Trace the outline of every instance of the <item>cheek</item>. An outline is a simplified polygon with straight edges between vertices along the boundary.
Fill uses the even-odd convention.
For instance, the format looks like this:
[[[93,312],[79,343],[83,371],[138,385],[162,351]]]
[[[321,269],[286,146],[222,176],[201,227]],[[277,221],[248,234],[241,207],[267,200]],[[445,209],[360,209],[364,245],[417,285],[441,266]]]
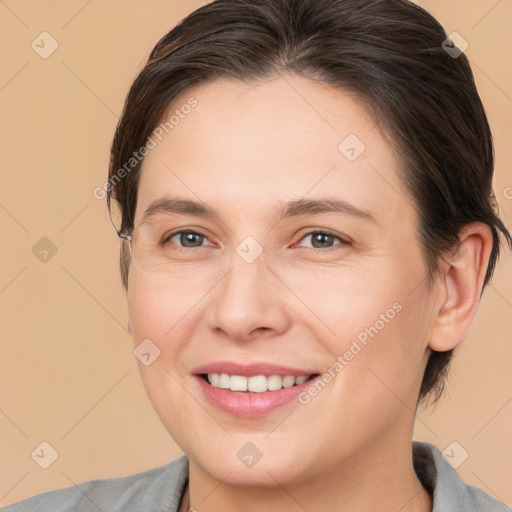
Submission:
[[[417,300],[411,297],[400,297],[399,301],[391,302],[396,296],[390,295],[377,310],[373,308],[370,313],[356,315],[355,311],[342,337],[343,351],[338,350],[338,354],[342,356],[343,369],[337,387],[339,396],[344,404],[340,409],[352,407],[358,409],[360,414],[379,420],[387,417],[391,422],[407,403],[410,409],[414,411],[426,360],[425,356],[431,324],[430,311],[425,304],[429,300]],[[350,403],[357,396],[357,404]],[[372,409],[367,408],[369,403],[373,404]]]
[[[356,338],[363,342],[372,338],[376,333],[384,330],[399,317],[407,298],[404,292],[405,287],[403,281],[391,278],[393,274],[388,265],[383,271],[375,268],[337,267],[321,268],[307,274],[298,271],[286,276],[287,285],[301,301],[295,301],[289,305],[298,320],[306,329],[316,329],[318,338],[330,347],[333,354],[345,349],[347,343]]]
[[[180,439],[185,436],[182,431],[184,427],[182,422],[176,422],[176,417],[181,414],[188,418],[192,418],[199,412],[182,396],[183,388],[179,383],[184,378],[179,363],[190,335],[183,330],[188,323],[182,320],[191,306],[183,298],[184,294],[181,288],[168,286],[164,288],[158,283],[145,279],[134,272],[130,274],[127,298],[132,335],[135,346],[148,339],[159,349],[158,356],[147,366],[138,362],[139,372],[148,396],[163,424],[172,436]]]
[[[319,339],[329,355],[326,361],[326,370],[330,369],[335,376],[331,389],[344,403],[340,410],[359,408],[353,402],[354,397],[359,397],[358,404],[379,403],[384,409],[394,404],[401,407],[398,397],[407,402],[414,402],[425,364],[425,352],[433,319],[433,308],[425,282],[417,284],[423,268],[419,266],[399,272],[399,266],[388,261],[383,269],[373,269],[369,271],[332,273],[331,278],[310,279],[307,286],[298,280],[294,284],[297,295],[303,298],[315,316],[311,316],[310,329],[314,324]]]
[[[127,297],[128,311],[133,337],[136,343],[146,338],[154,339],[164,349],[164,345],[174,345],[178,338],[177,334],[183,330],[204,294],[204,282],[202,287],[195,285],[195,281],[169,280],[165,283],[156,280],[152,280],[135,272],[130,272]],[[170,339],[173,343],[167,343]]]

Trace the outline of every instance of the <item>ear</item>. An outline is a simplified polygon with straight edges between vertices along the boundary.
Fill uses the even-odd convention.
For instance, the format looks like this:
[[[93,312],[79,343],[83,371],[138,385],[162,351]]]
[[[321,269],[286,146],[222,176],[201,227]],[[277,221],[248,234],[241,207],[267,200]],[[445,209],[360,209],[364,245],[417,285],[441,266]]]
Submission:
[[[127,319],[127,328],[130,334],[132,334],[130,320],[129,316]]]
[[[478,308],[484,280],[492,249],[493,241],[491,229],[486,224],[475,222],[465,226],[459,236],[460,244],[444,261],[442,265],[442,273],[438,287],[437,314],[434,320],[429,346],[434,351],[447,351],[456,347],[465,337],[472,323]]]

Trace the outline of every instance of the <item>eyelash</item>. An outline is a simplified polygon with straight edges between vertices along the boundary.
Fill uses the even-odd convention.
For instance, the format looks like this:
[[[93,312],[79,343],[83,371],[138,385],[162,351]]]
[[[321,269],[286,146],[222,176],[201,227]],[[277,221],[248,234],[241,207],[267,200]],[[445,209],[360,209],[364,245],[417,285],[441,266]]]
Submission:
[[[328,230],[315,230],[307,233],[300,238],[299,242],[303,240],[307,237],[312,235],[319,234],[327,235],[339,240],[340,243],[331,247],[326,248],[322,248],[308,247],[316,252],[328,252],[332,250],[336,249],[336,247],[352,245],[349,241],[332,232]],[[207,239],[209,238],[202,233],[197,231],[183,229],[174,232],[163,238],[161,245],[166,245],[174,236],[186,233],[192,234],[199,235]],[[186,251],[201,249],[208,246],[188,247],[183,247],[176,245],[177,249],[182,251]]]

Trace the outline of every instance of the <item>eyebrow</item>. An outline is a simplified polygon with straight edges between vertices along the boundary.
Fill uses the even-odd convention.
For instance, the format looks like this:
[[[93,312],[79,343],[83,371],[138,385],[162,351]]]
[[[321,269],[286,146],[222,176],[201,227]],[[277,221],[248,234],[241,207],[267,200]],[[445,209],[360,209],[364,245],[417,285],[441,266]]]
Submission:
[[[285,202],[280,202],[275,209],[275,218],[277,222],[287,218],[305,215],[315,215],[325,213],[334,213],[346,215],[370,221],[378,225],[377,221],[370,211],[359,208],[344,200],[331,198],[303,199],[301,199]],[[170,214],[192,215],[207,218],[215,218],[219,219],[219,215],[211,207],[204,203],[192,200],[188,200],[172,197],[163,197],[152,202],[144,212],[142,222],[146,221],[155,215],[163,213]]]

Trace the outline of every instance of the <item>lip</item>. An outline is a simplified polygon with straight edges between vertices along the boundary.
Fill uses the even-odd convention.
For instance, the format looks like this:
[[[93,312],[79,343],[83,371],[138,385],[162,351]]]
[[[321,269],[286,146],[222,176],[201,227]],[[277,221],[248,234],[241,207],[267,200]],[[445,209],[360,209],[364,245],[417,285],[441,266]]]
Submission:
[[[249,377],[259,375],[266,375],[264,376],[277,375],[283,376],[291,375],[296,377],[300,376],[311,375],[320,373],[316,370],[303,369],[285,366],[264,362],[260,362],[245,364],[229,361],[217,361],[211,363],[205,364],[193,369],[192,373],[196,375],[211,373],[226,373],[230,375],[237,375]]]
[[[193,374],[194,379],[208,401],[217,408],[228,414],[244,418],[254,418],[266,415],[295,400],[298,406],[297,396],[322,376],[318,372],[266,363],[252,363],[247,365],[225,361],[221,361],[203,365],[194,369]],[[287,388],[260,393],[254,392],[242,392],[213,387],[201,376],[208,373],[227,373],[231,375],[240,375],[248,377],[258,375],[278,375],[282,376],[291,375],[296,377],[306,375],[316,375],[304,383]]]

